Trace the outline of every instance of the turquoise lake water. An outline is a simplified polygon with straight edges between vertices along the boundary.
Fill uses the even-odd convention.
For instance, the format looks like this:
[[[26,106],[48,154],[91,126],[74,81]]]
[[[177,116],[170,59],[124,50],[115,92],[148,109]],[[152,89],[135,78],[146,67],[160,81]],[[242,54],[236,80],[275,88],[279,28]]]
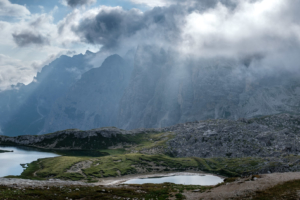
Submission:
[[[37,160],[37,159],[42,158],[55,157],[60,155],[57,154],[48,152],[44,152],[40,151],[30,148],[22,147],[18,147],[0,146],[1,151],[2,150],[6,150],[10,151],[13,150],[13,152],[0,153],[0,177],[2,177],[10,175],[19,175],[23,172],[24,168],[20,165],[30,163]]]
[[[168,182],[177,184],[190,185],[201,185],[205,186],[212,185],[216,185],[223,182],[223,179],[217,176],[209,175],[181,175],[179,176],[174,176],[164,177],[152,178],[136,179],[132,179],[128,181],[124,182],[124,184],[140,184],[151,183],[158,184]]]

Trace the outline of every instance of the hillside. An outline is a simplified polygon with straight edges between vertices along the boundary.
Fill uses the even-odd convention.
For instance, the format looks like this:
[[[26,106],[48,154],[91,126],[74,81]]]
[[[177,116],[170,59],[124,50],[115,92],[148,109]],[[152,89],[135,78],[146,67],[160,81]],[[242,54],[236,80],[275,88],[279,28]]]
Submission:
[[[88,131],[74,130],[66,130],[44,135],[34,136],[22,136],[14,137],[0,136],[0,144],[22,145],[47,149],[66,150],[91,150],[106,153],[104,157],[64,157],[42,159],[32,165],[37,169],[42,168],[36,175],[47,179],[52,173],[55,177],[78,180],[83,179],[97,179],[102,177],[141,173],[168,171],[179,171],[197,170],[234,176],[261,173],[300,171],[299,163],[300,159],[299,150],[300,143],[299,136],[300,116],[285,114],[281,114],[247,120],[243,119],[238,121],[228,120],[209,120],[180,124],[170,127],[158,129],[140,129],[129,131],[118,129],[113,127],[96,129]]]

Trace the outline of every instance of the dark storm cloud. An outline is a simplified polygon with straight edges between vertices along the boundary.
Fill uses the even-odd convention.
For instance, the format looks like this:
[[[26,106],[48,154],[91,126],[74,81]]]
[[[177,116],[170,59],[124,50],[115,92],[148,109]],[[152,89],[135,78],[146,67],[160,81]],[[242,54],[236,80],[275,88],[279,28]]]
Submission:
[[[32,44],[34,45],[41,46],[49,44],[49,43],[48,39],[43,36],[39,34],[36,34],[31,32],[23,31],[25,32],[17,33],[12,34],[14,41],[19,47],[22,47],[27,46]]]
[[[299,45],[299,32],[297,28],[286,28],[289,27],[298,27],[300,16],[295,7],[300,4],[300,0],[280,0],[273,2],[269,0],[247,0],[243,1],[229,0],[186,0],[182,1],[176,0],[161,0],[166,3],[164,7],[155,7],[148,11],[144,12],[134,9],[128,11],[121,8],[103,7],[95,13],[95,9],[90,15],[86,15],[79,23],[72,26],[72,31],[76,33],[83,42],[102,45],[102,50],[108,50],[117,51],[121,48],[132,48],[141,44],[145,44],[156,45],[179,51],[186,56],[192,56],[205,58],[222,57],[230,57],[241,60],[246,66],[250,66],[253,61],[260,60],[276,51],[289,50],[289,44],[294,44]],[[143,0],[135,0],[138,2],[143,3]],[[63,23],[61,27],[65,27]]]
[[[71,7],[81,6],[91,4],[96,2],[96,0],[66,0],[67,5]]]
[[[175,20],[176,13],[181,12],[178,7],[172,6],[168,8],[161,8],[157,7],[148,12],[142,13],[140,11],[133,9],[129,11],[124,10],[119,8],[111,9],[103,9],[93,18],[88,18],[82,21],[78,27],[74,28],[73,32],[75,32],[88,43],[97,44],[101,44],[106,49],[112,49],[117,47],[121,41],[131,37],[137,34],[142,31],[147,31],[149,38],[142,38],[146,40],[149,39],[154,36],[152,35],[158,34],[166,40],[174,39],[179,32],[180,20]],[[156,33],[152,32],[155,31]]]
[[[114,9],[108,11],[104,10],[98,13],[96,17],[92,19],[85,19],[76,30],[78,34],[83,36],[87,42],[95,44],[102,44],[108,48],[116,46],[122,36],[126,36],[128,37],[134,34],[139,30],[146,26],[142,19],[144,17],[134,10],[127,12],[120,9]]]

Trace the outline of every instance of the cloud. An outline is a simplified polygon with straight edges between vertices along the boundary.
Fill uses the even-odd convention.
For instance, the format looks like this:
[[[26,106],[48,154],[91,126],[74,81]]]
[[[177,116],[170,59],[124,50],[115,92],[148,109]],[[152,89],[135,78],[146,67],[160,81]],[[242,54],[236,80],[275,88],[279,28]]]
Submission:
[[[34,45],[41,46],[45,45],[49,45],[49,40],[45,37],[39,34],[34,33],[27,31],[22,32],[17,34],[17,33],[12,34],[14,40],[19,47],[22,47],[27,46],[32,44]]]
[[[151,0],[153,1],[145,0],[129,0],[133,3],[137,4],[141,4],[151,7],[159,7],[171,5],[171,4],[175,2],[173,2],[170,0]]]
[[[73,26],[72,29],[79,37],[82,41],[93,44],[99,44],[103,46],[101,50],[115,50],[128,44],[130,49],[133,46],[128,43],[135,45],[144,40],[153,42],[168,41],[176,42],[176,38],[180,33],[180,27],[182,24],[182,18],[181,20],[179,14],[181,12],[179,7],[160,8],[158,7],[144,13],[136,9],[126,10],[119,7],[110,7],[102,6],[97,12],[93,12],[93,15],[84,16],[77,26]]]
[[[194,0],[150,0],[152,1],[146,0],[129,0],[133,3],[136,4],[140,4],[145,5],[152,8],[155,7],[166,7],[177,4],[181,6],[189,6],[190,8],[194,8],[196,7],[200,10],[210,8],[215,6],[219,2],[227,5],[228,6],[235,6],[237,2],[234,0],[200,0],[202,1]],[[256,0],[252,0],[254,1]]]
[[[22,60],[12,58],[2,54],[0,54],[0,84],[0,92],[1,90],[10,89],[12,85],[18,83],[28,83],[32,81],[34,74],[35,76],[35,72],[34,68],[29,65],[25,62],[21,61]]]
[[[196,1],[192,0],[178,1],[145,1],[139,0],[135,3],[156,3],[165,7],[157,7],[153,4],[150,10],[143,12],[136,9],[126,10],[119,7],[101,7],[97,9],[88,10],[80,15],[80,20],[72,21],[72,26],[67,26],[69,31],[77,35],[80,41],[95,45],[100,45],[102,52],[120,53],[124,54],[129,50],[142,45],[149,45],[164,49],[169,53],[171,61],[175,55],[182,66],[189,66],[188,59],[194,63],[205,63],[216,60],[233,63],[237,66],[251,68],[253,77],[260,78],[267,74],[274,75],[284,71],[296,74],[300,71],[299,60],[296,55],[300,53],[300,14],[297,9],[300,5],[300,0],[246,0],[242,1],[230,0],[210,0]]]
[[[0,16],[18,17],[22,17],[30,15],[30,11],[25,7],[17,4],[13,4],[8,0],[0,0]]]
[[[266,66],[276,65],[279,56],[284,61],[283,65],[296,66],[294,62],[286,62],[292,58],[287,54],[296,55],[300,48],[300,15],[297,8],[300,8],[300,0],[245,0],[241,1],[233,0],[155,0],[151,1],[139,0],[129,0],[135,3],[149,6],[149,10],[143,12],[137,9],[126,10],[120,7],[114,7],[102,6],[89,9],[79,9],[75,8],[63,19],[55,24],[53,20],[52,13],[31,15],[27,18],[14,23],[0,22],[0,41],[3,46],[2,54],[9,49],[21,47],[26,51],[30,51],[30,56],[36,53],[39,57],[42,53],[46,55],[43,59],[50,55],[75,49],[78,52],[84,52],[83,48],[93,47],[94,51],[101,48],[102,55],[113,53],[125,54],[128,50],[135,49],[140,45],[149,45],[162,47],[169,52],[174,51],[184,59],[196,58],[211,59],[222,57],[238,60],[246,66],[250,67],[261,61]],[[70,6],[78,6],[96,1],[64,1]],[[25,52],[21,58],[27,58]],[[256,65],[262,67],[262,63]],[[0,0],[0,2],[9,2]]]
[[[166,0],[149,1],[137,0],[133,3],[144,3],[150,6],[166,6],[164,7],[155,7],[145,12],[135,9],[125,10],[120,7],[111,7],[103,6],[98,9],[92,9],[85,12],[77,22],[72,21],[73,26],[68,29],[78,35],[82,42],[86,42],[92,44],[98,44],[103,46],[101,50],[115,50],[129,44],[129,48],[140,43],[159,43],[162,45],[172,45],[177,44],[183,40],[183,34],[187,18],[191,13],[196,12],[202,13],[214,8],[219,4],[226,6],[229,10],[233,10],[237,5],[236,3],[230,0],[205,0],[201,1],[189,0],[184,1],[174,0],[170,1]],[[69,24],[65,22],[61,24],[60,30],[64,29]]]
[[[27,84],[32,81],[37,72],[44,66],[60,55],[70,52],[84,53],[88,49],[95,51],[95,48],[88,44],[80,42],[79,37],[72,32],[67,30],[62,32],[62,34],[58,34],[59,23],[55,23],[53,19],[53,10],[48,13],[36,14],[32,14],[24,18],[18,18],[13,21],[0,21],[0,52],[1,56],[0,67],[0,91],[6,89],[11,89],[12,84],[22,83]],[[68,24],[67,27],[71,28],[72,24]],[[77,17],[81,16],[79,11]],[[76,10],[75,8],[72,12]],[[81,20],[76,18],[76,20]]]
[[[63,0],[61,1],[63,5],[69,6],[75,8],[73,7],[88,5],[95,3],[96,3],[97,0]]]
[[[94,44],[101,44],[105,46],[105,48],[112,48],[117,47],[120,40],[125,37],[129,37],[133,35],[147,25],[143,21],[143,16],[141,12],[134,9],[129,11],[125,11],[119,7],[115,8],[103,7],[96,16],[92,18],[87,18],[82,21],[75,31],[82,37],[83,37],[86,42]]]
[[[289,48],[290,42],[299,45],[300,33],[300,28],[299,24],[295,19],[291,11],[296,2],[279,0],[274,1],[268,0],[261,1],[241,1],[234,10],[229,9],[226,5],[220,3],[214,8],[201,13],[201,12],[194,11],[186,16],[186,23],[183,29],[183,37],[182,50],[189,54],[197,54],[204,57],[224,56],[229,57],[240,55],[267,54]],[[297,18],[300,19],[299,13]]]
[[[131,0],[137,3],[145,3],[166,6],[164,7],[156,7],[144,12],[135,9],[129,10],[125,10],[119,7],[102,7],[97,10],[93,10],[93,14],[87,15],[83,15],[80,21],[72,26],[72,31],[77,34],[81,41],[93,44],[103,45],[103,50],[115,50],[125,45],[129,45],[130,42],[136,45],[148,42],[154,44],[169,45],[187,55],[192,55],[206,57],[215,57],[219,56],[232,57],[243,57],[244,60],[253,55],[262,55],[286,48],[288,43],[299,43],[300,32],[300,28],[299,24],[300,18],[296,8],[300,4],[298,0],[294,1],[290,0],[246,0],[242,1],[228,0],[208,0],[198,1],[192,0],[180,1],[174,0],[170,1],[166,0],[149,1],[137,0]]]

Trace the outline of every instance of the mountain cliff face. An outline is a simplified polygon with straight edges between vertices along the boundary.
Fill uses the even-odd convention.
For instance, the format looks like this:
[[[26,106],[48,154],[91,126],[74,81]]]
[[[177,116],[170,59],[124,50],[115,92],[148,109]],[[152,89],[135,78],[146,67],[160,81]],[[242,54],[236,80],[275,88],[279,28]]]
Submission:
[[[12,136],[17,135],[47,133],[65,129],[75,128],[85,130],[102,127],[114,126],[124,129],[168,127],[180,123],[190,122],[198,120],[215,119],[231,119],[250,118],[258,116],[282,113],[300,113],[300,85],[299,74],[289,70],[265,71],[256,71],[249,63],[245,64],[239,61],[221,58],[215,59],[188,59],[182,60],[180,55],[164,48],[158,48],[151,45],[140,45],[132,56],[121,57],[117,55],[113,55],[107,58],[99,68],[92,68],[87,59],[96,55],[91,53],[71,57],[63,56],[44,68],[37,76],[35,81],[26,86],[21,84],[15,86],[16,89],[0,93],[0,127],[3,134]]]
[[[56,102],[46,120],[44,129],[44,133],[57,131],[70,128],[76,128],[85,130],[99,127],[116,126],[117,115],[119,108],[119,102],[124,92],[128,85],[131,74],[132,68],[129,61],[125,60],[117,55],[112,55],[104,61],[101,67],[92,69],[82,75],[81,79],[76,82],[68,91],[66,95],[65,95]]]
[[[38,134],[43,128],[46,117],[50,112],[52,106],[57,99],[66,93],[70,86],[80,78],[82,73],[92,68],[92,65],[89,64],[89,58],[95,56],[89,52],[85,55],[80,54],[72,57],[62,56],[43,68],[41,72],[38,73],[34,81],[28,85],[20,85],[17,89],[0,93],[0,102],[2,118],[1,119],[1,124],[2,132],[6,135],[11,135]]]
[[[190,121],[210,119],[235,119],[244,118],[288,112],[299,113],[300,82],[297,75],[290,73],[278,73],[282,75],[265,72],[258,75],[260,76],[255,75],[252,69],[236,61],[221,59],[201,61],[185,61],[183,64],[176,60],[177,56],[163,50],[147,46],[139,48],[136,53],[135,62],[135,66],[129,86],[124,95],[120,103],[120,108],[118,126],[125,129],[160,127],[164,127],[176,124]]]

